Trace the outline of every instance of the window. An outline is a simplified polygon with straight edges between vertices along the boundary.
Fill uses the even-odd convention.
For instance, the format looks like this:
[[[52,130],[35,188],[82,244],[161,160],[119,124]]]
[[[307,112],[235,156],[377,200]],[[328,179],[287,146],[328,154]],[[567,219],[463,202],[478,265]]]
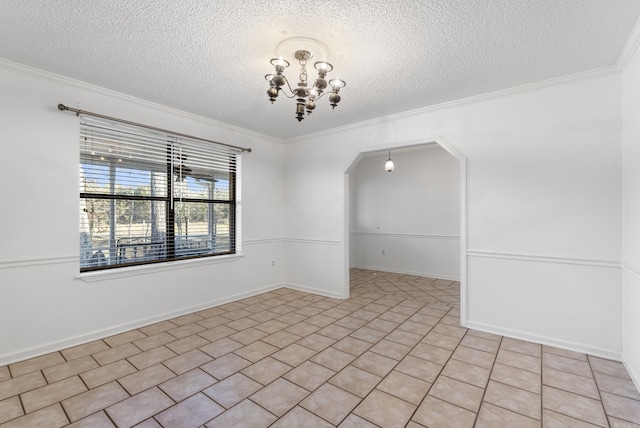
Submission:
[[[239,161],[239,151],[229,147],[172,135],[153,132],[142,128],[82,117],[80,131],[80,271],[87,271],[189,258],[232,254],[236,252],[236,177]]]

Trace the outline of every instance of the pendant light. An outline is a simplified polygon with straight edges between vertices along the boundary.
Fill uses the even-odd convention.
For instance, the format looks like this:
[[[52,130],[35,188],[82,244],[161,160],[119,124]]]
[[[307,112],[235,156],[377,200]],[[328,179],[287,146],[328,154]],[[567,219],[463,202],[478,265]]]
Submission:
[[[385,164],[385,170],[390,173],[390,172],[394,170],[395,168],[394,162],[392,160],[390,154],[390,150],[389,152],[389,157]]]

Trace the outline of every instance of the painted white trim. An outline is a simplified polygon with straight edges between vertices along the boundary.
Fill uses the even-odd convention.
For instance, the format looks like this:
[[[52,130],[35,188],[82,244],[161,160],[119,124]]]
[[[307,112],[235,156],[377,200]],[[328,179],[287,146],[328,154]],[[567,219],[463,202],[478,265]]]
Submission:
[[[640,44],[640,18],[636,23],[629,37],[626,42],[624,47],[617,60],[616,65],[620,71],[624,71],[628,65],[634,54]]]
[[[237,261],[244,256],[240,253],[235,254],[211,257],[205,257],[192,259],[161,262],[150,264],[95,271],[79,273],[76,278],[88,283],[103,281],[167,271],[191,268],[200,266],[231,262]]]
[[[89,333],[58,341],[51,342],[26,349],[16,352],[0,355],[0,366],[9,364],[79,345],[135,329],[183,315],[192,313],[260,294],[280,288],[286,287],[283,283],[279,283],[266,286],[256,289],[207,302],[162,314],[99,330]]]
[[[409,118],[420,115],[456,107],[461,107],[487,101],[511,96],[532,91],[544,89],[555,86],[618,74],[620,72],[619,67],[615,65],[611,65],[573,74],[550,79],[478,95],[424,107],[399,113],[393,114],[325,130],[284,139],[285,142],[301,141],[309,138],[328,137],[332,134],[344,132],[360,128],[366,126]]]
[[[218,128],[223,129],[255,138],[259,138],[278,143],[283,143],[283,139],[260,133],[202,116],[139,98],[65,76],[29,66],[2,58],[0,58],[0,67],[8,70],[26,74],[34,77],[58,83],[66,84],[80,89],[87,90],[141,106],[151,108],[188,119],[195,120],[208,125],[212,125]],[[53,100],[52,109],[56,108],[57,102],[64,102],[64,100]],[[74,104],[69,101],[68,105]]]
[[[326,290],[293,283],[283,283],[283,287],[314,294],[332,298],[344,300],[340,293],[335,292],[331,292]]]
[[[638,277],[640,277],[640,268],[632,265],[627,262],[623,262],[622,265],[623,270],[625,270],[633,274]]]
[[[262,239],[248,239],[243,241],[243,245],[255,245],[266,244],[279,243],[283,243],[285,239],[281,238],[266,238]]]
[[[552,263],[578,265],[618,269],[622,268],[620,262],[616,261],[570,258],[527,254],[507,253],[487,251],[477,250],[467,250],[467,257],[492,258],[533,262]]]
[[[289,243],[313,244],[320,245],[329,245],[338,246],[342,245],[342,241],[326,240],[315,239],[297,238],[284,238],[284,242]]]
[[[353,235],[364,236],[383,236],[388,237],[411,238],[441,239],[459,240],[461,236],[455,235],[445,235],[425,234],[403,233],[372,232],[363,232],[355,231],[350,233]]]
[[[24,259],[14,260],[0,261],[0,269],[22,268],[27,267],[57,264],[75,263],[79,263],[79,255],[74,255],[72,256],[65,256],[45,258]]]
[[[626,360],[623,352],[622,357],[622,362],[625,368],[629,374],[633,383],[636,388],[636,390],[640,391],[640,374],[633,371],[631,366]]]
[[[621,352],[615,351],[589,346],[584,344],[555,338],[551,337],[532,334],[517,330],[503,328],[496,326],[472,321],[468,321],[467,326],[469,328],[502,336],[556,347],[587,354],[612,360],[621,361]]]
[[[416,276],[447,280],[456,281],[460,281],[460,277],[453,277],[445,275],[433,273],[417,272],[405,270],[396,270],[385,268],[361,265],[355,265],[351,268],[373,270],[373,271],[412,275]]]

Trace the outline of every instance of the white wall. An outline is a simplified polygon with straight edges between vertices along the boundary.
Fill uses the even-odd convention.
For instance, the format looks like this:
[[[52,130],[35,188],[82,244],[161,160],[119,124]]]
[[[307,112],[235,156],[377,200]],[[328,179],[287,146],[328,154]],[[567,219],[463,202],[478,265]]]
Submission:
[[[622,303],[623,321],[623,343],[622,350],[623,361],[634,379],[636,386],[640,389],[640,51],[636,50],[625,70],[622,77],[623,131],[622,137],[623,177],[623,296]]]
[[[286,151],[286,187],[285,236],[296,239],[285,243],[286,280],[338,295],[347,295],[345,212],[345,172],[361,152],[428,142],[439,136],[467,158],[467,282],[468,326],[619,359],[621,348],[621,147],[621,76],[612,72],[502,94],[372,121],[290,141]],[[311,267],[323,266],[318,275]]]
[[[281,142],[124,96],[24,68],[3,61],[0,65],[0,106],[2,151],[0,173],[0,198],[2,205],[0,218],[0,365],[148,323],[177,314],[209,306],[282,285],[284,268],[283,237],[283,146]],[[58,103],[240,146],[253,148],[253,152],[243,154],[241,184],[242,256],[222,261],[218,258],[173,264],[170,270],[131,268],[137,275],[120,277],[98,275],[100,281],[87,283],[77,278],[79,270],[78,203],[78,119],[71,113],[56,110]]]
[[[450,279],[460,280],[460,198],[458,161],[438,145],[433,144],[414,148],[393,151],[392,157],[397,168],[390,174],[383,169],[388,153],[365,157],[359,161],[349,176],[352,183],[351,203],[352,221],[351,225],[352,267],[356,267]]]

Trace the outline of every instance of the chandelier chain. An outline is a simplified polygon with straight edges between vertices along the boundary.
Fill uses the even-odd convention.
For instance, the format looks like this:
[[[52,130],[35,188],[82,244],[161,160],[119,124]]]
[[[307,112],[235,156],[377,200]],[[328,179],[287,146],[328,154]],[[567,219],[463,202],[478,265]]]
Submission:
[[[304,83],[305,88],[307,85],[307,79],[306,62],[306,58],[305,60],[304,58],[299,60],[300,65],[301,65],[299,78],[301,83]]]

